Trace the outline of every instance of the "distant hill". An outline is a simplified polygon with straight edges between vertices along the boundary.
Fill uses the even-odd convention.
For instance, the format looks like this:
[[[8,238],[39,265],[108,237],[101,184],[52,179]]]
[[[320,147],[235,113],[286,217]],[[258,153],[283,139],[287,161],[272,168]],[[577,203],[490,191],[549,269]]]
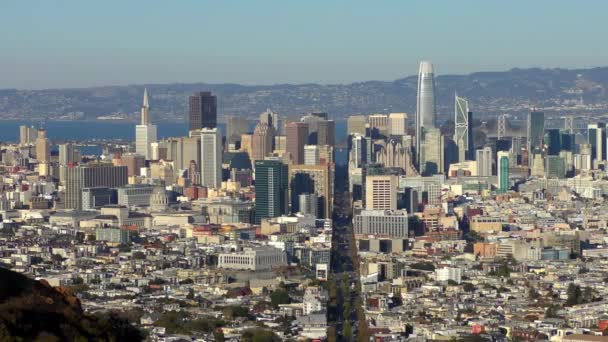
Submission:
[[[87,341],[91,340],[102,341],[139,341],[143,339],[141,333],[126,321],[112,314],[91,316],[84,314],[78,299],[66,288],[54,288],[43,282],[30,279],[23,275],[0,267],[0,341]]]
[[[299,114],[311,111],[327,111],[334,119],[355,113],[400,112],[415,113],[417,76],[411,76],[393,81],[370,81],[347,84],[324,85],[316,84],[249,86],[234,84],[158,84],[99,87],[76,89],[21,90],[9,89],[0,90],[0,119],[40,120],[45,119],[92,119],[120,112],[129,120],[137,120],[144,86],[148,87],[151,98],[152,116],[154,120],[185,120],[187,96],[196,91],[209,90],[217,94],[221,113],[254,117],[268,108],[286,115]],[[478,117],[491,116],[501,113],[517,114],[526,112],[532,107],[542,108],[549,114],[602,114],[608,112],[608,66],[588,69],[515,69],[498,72],[479,72],[466,75],[440,75],[436,77],[437,97],[440,119],[446,119],[453,115],[453,97],[455,92],[469,99],[471,109]]]

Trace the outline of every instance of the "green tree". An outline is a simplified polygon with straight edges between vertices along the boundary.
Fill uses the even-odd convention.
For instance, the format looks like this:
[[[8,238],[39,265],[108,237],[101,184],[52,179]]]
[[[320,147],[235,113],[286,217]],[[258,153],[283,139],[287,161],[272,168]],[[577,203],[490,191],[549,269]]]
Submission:
[[[350,341],[352,338],[352,328],[349,321],[345,321],[343,327],[344,332],[344,336],[345,340]]]
[[[271,300],[271,305],[275,308],[279,308],[277,307],[281,304],[288,304],[290,303],[290,299],[289,294],[286,290],[280,289],[276,289],[278,290],[273,291],[270,296]]]

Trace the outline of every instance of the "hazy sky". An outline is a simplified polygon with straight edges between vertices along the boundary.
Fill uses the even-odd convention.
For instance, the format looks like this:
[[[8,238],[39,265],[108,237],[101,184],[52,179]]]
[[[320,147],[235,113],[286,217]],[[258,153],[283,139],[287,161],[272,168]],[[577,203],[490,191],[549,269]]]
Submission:
[[[109,0],[97,1],[75,0],[0,0],[0,88],[39,88],[174,82],[229,82],[249,84],[294,83],[310,82],[337,83],[370,80],[390,80],[416,73],[418,60],[431,59],[438,74],[507,69],[514,67],[583,67],[608,65],[608,23],[608,0],[586,1],[535,0],[509,1],[478,0],[414,1],[251,0],[244,1],[228,0],[175,0]]]

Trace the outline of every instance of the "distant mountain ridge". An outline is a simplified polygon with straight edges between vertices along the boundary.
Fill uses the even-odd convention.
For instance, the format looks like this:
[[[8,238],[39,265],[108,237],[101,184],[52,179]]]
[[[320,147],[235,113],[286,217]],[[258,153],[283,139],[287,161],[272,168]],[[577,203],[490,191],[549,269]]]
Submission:
[[[152,119],[156,121],[171,120],[185,120],[187,96],[196,91],[210,90],[217,95],[221,114],[230,114],[254,117],[268,108],[286,115],[300,114],[311,111],[324,111],[336,118],[358,113],[391,112],[408,112],[412,118],[415,112],[417,76],[413,75],[393,81],[369,81],[346,84],[303,84],[251,85],[194,83],[190,84],[158,84],[96,87],[71,89],[24,90],[8,89],[0,90],[0,119],[29,120],[89,120],[119,112],[127,120],[135,121],[138,117],[144,86],[149,89]],[[507,71],[479,72],[463,75],[439,75],[435,77],[438,109],[438,114],[441,119],[451,118],[453,114],[453,99],[454,93],[469,99],[471,110],[480,116],[494,116],[501,113],[519,114],[527,112],[532,107],[542,108],[549,114],[603,114],[608,112],[608,66],[586,69],[512,69]]]

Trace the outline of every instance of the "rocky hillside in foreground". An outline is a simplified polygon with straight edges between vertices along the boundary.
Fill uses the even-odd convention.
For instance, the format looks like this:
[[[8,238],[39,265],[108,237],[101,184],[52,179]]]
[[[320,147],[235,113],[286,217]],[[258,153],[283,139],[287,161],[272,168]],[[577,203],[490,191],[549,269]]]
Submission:
[[[83,313],[79,300],[67,288],[53,288],[43,281],[35,281],[23,275],[0,267],[0,341],[141,341],[143,337],[140,331],[123,319],[111,314],[94,316]]]

